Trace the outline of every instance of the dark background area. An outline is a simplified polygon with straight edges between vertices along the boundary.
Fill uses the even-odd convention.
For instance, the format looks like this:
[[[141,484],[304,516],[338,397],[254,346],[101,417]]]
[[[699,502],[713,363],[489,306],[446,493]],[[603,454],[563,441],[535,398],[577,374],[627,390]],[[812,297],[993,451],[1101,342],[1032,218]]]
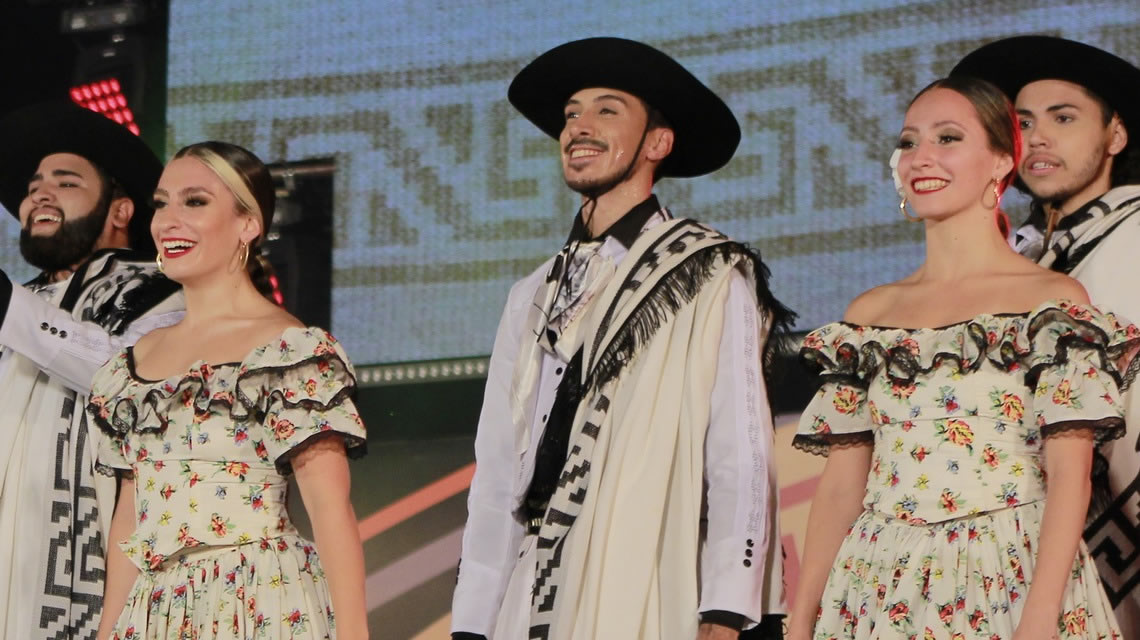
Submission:
[[[0,58],[6,62],[0,66],[0,86],[4,87],[0,113],[38,102],[56,99],[67,100],[70,87],[76,82],[75,72],[80,56],[99,56],[99,50],[112,44],[112,30],[78,34],[64,34],[61,29],[63,12],[73,8],[94,8],[125,3],[93,0],[3,0],[0,4]],[[145,140],[161,157],[165,156],[165,131],[168,0],[140,0],[133,3],[143,10],[145,18],[141,23],[121,30],[123,39],[118,48],[136,51],[129,61],[138,72],[139,81],[128,96]]]

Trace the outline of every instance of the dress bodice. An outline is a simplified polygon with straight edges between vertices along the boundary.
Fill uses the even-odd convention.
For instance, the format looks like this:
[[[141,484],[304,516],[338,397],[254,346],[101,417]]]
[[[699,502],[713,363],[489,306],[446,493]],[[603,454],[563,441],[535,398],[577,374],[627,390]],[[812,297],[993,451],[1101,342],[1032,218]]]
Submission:
[[[96,374],[88,407],[89,419],[100,428],[96,465],[103,471],[126,469],[135,477],[136,531],[121,548],[142,569],[157,570],[169,559],[194,547],[242,544],[260,540],[263,545],[296,532],[286,512],[286,488],[292,455],[314,439],[333,434],[343,438],[350,455],[363,454],[365,429],[349,396],[356,386],[351,365],[336,339],[320,328],[290,328],[273,341],[254,349],[240,362],[212,365],[201,361],[185,374],[156,382],[137,377],[130,347],[121,351]]]
[[[1099,441],[1121,436],[1124,430],[1119,392],[1140,339],[1138,328],[1088,306],[1053,301],[1025,314],[983,315],[961,323],[934,329],[899,329],[832,323],[807,335],[800,354],[820,369],[824,383],[805,412],[794,444],[820,454],[839,442],[873,442],[872,462],[864,504],[867,509],[914,523],[938,522],[1044,499],[1043,439],[1063,430],[1093,428]]]

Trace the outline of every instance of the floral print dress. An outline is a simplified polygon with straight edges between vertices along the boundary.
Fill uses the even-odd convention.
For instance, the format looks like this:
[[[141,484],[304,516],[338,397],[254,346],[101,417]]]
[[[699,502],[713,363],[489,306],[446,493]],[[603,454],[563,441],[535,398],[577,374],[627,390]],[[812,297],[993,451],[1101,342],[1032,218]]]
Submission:
[[[1029,313],[988,315],[938,329],[892,329],[833,323],[810,333],[800,355],[821,369],[822,387],[804,412],[794,445],[820,455],[836,444],[874,443],[863,510],[841,545],[822,597],[813,640],[996,640],[1012,638],[1032,581],[1046,493],[1042,442],[1054,434],[1075,429],[1092,429],[1098,442],[1122,436],[1125,429],[1119,392],[1129,361],[1140,343],[1140,330],[1090,306],[1051,301]],[[1063,599],[1058,628],[1061,639],[1123,640],[1090,556],[1082,542]]]
[[[188,373],[161,381],[141,380],[134,372],[132,350],[123,350],[96,374],[88,406],[89,420],[100,428],[96,467],[108,474],[121,469],[135,478],[136,531],[127,541],[115,541],[141,572],[115,625],[113,639],[218,639],[336,638],[334,620],[327,586],[314,545],[299,536],[286,511],[286,491],[291,457],[300,448],[320,437],[343,437],[350,456],[364,453],[365,429],[349,397],[355,385],[351,364],[335,339],[321,328],[289,328],[276,340],[252,350],[242,362],[214,365],[198,362]]]

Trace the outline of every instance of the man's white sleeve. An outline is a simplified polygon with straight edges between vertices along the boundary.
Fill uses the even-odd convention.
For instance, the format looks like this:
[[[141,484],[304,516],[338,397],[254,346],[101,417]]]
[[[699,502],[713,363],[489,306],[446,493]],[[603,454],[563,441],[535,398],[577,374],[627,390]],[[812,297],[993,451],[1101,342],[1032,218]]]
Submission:
[[[13,286],[8,308],[0,326],[0,344],[30,359],[44,371],[79,393],[88,393],[95,372],[117,352],[151,330],[177,322],[183,315],[182,311],[153,314],[136,320],[122,336],[113,336],[98,324],[75,320],[69,313],[51,304],[23,287]]]
[[[776,499],[770,473],[774,433],[761,365],[765,329],[752,292],[745,278],[734,272],[730,280],[715,383],[712,391],[710,424],[706,435],[705,466],[707,518],[706,539],[701,551],[701,593],[700,612],[721,611],[739,614],[747,617],[746,629],[758,622],[762,614],[764,590],[768,582],[766,560],[769,544],[780,544],[770,536],[770,501]]]
[[[452,605],[452,631],[490,636],[515,562],[523,534],[523,526],[514,517],[516,475],[520,466],[517,458],[510,404],[510,390],[514,366],[520,343],[525,307],[511,308],[519,289],[516,285],[503,313],[493,349],[475,443],[476,469],[468,497],[468,517],[463,536],[459,572]]]

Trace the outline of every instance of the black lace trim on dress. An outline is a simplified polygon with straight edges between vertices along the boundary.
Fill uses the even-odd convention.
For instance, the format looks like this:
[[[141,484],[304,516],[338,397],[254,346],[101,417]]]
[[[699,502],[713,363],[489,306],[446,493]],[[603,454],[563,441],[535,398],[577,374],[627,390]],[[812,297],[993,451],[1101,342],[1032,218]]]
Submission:
[[[798,434],[794,436],[792,444],[795,448],[811,454],[827,457],[832,447],[847,447],[874,443],[874,431],[860,431],[859,432],[836,434]]]
[[[327,411],[340,405],[354,394],[356,383],[347,365],[338,355],[332,352],[309,357],[287,365],[252,368],[238,374],[232,393],[211,393],[199,371],[190,372],[168,388],[165,384],[149,390],[137,404],[132,397],[108,398],[108,418],[102,417],[102,407],[89,401],[88,408],[99,428],[113,436],[120,436],[132,430],[139,433],[164,431],[168,423],[159,406],[189,393],[196,413],[201,415],[218,405],[229,408],[231,418],[242,421],[249,420],[263,421],[269,406],[278,401],[287,409],[303,408],[310,411]],[[254,400],[242,390],[244,384],[256,378],[282,377],[286,373],[310,367],[316,367],[323,363],[339,368],[345,376],[343,386],[332,397],[325,401],[302,398],[293,402],[286,397],[287,387],[278,385]],[[157,424],[138,425],[140,408],[149,406],[158,420]]]
[[[1111,416],[1095,420],[1086,420],[1082,419],[1068,420],[1047,424],[1041,427],[1042,438],[1045,439],[1067,433],[1082,431],[1091,431],[1097,446],[1125,436],[1126,427],[1124,419],[1116,416]]]
[[[367,454],[367,444],[364,439],[354,435],[334,430],[315,432],[283,453],[275,461],[275,467],[280,475],[287,476],[293,474],[292,461],[295,456],[305,449],[322,440],[329,437],[339,437],[343,438],[346,456],[350,459],[359,459]]]
[[[996,343],[990,344],[984,325],[973,320],[960,323],[964,336],[960,352],[939,351],[930,356],[929,365],[923,365],[919,351],[905,345],[898,345],[888,348],[871,338],[859,346],[849,341],[834,347],[834,360],[818,347],[801,347],[800,356],[803,361],[821,371],[820,382],[836,382],[863,389],[867,388],[877,372],[881,369],[894,384],[908,384],[946,364],[954,365],[959,373],[975,372],[987,359],[1000,369],[1008,371],[1032,359],[1032,346],[1038,332],[1054,324],[1070,327],[1072,332],[1057,339],[1053,357],[1044,356],[1026,372],[1026,384],[1033,389],[1042,371],[1069,363],[1069,349],[1075,349],[1098,352],[1098,366],[1111,376],[1121,390],[1128,389],[1140,371],[1140,357],[1132,358],[1123,372],[1118,371],[1114,364],[1122,355],[1140,348],[1140,337],[1112,343],[1110,336],[1094,323],[1074,317],[1062,309],[1054,308],[1041,311],[1030,318],[1026,331],[1029,349],[1020,349],[1015,343],[1015,335],[1007,332],[999,336]],[[968,355],[966,340],[976,351],[976,355]]]
[[[95,471],[101,475],[108,477],[115,477],[127,479],[134,479],[134,473],[132,469],[124,469],[118,468],[96,461],[94,465]]]
[[[1097,325],[1074,317],[1060,309],[1049,309],[1039,313],[1032,318],[1027,329],[1027,335],[1031,344],[1039,331],[1053,323],[1068,324],[1080,331],[1062,336],[1057,340],[1055,356],[1051,359],[1036,363],[1026,374],[1026,381],[1029,388],[1034,388],[1042,371],[1053,366],[1061,366],[1069,363],[1069,350],[1075,348],[1080,350],[1096,352],[1099,368],[1111,376],[1122,391],[1130,387],[1140,368],[1140,358],[1131,358],[1123,374],[1117,370],[1113,363],[1126,353],[1137,349],[1140,344],[1140,337],[1130,339],[1113,344],[1110,337]]]

